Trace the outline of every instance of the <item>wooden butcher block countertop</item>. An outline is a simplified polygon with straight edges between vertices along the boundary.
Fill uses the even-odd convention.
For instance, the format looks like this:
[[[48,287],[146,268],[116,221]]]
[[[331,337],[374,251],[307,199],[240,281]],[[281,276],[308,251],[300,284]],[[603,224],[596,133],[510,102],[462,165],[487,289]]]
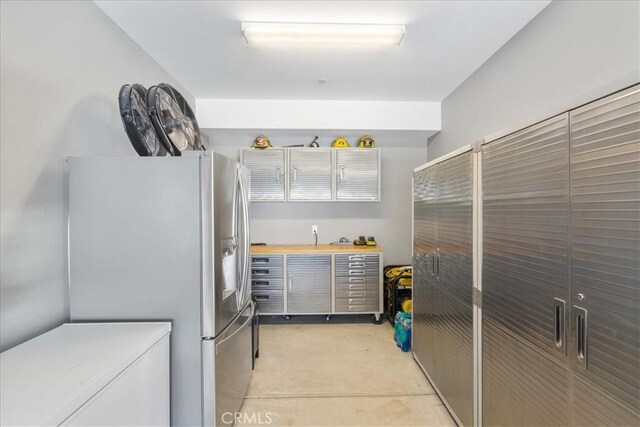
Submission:
[[[311,254],[350,253],[380,253],[384,251],[381,246],[372,246],[340,245],[328,245],[323,245],[256,245],[251,247],[251,254]]]

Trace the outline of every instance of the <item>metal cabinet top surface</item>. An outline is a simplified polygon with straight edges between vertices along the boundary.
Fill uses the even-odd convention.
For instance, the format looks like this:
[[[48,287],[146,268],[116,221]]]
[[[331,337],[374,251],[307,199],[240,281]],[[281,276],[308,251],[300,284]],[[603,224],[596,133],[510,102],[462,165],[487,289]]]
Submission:
[[[170,322],[146,322],[142,323],[73,323],[65,324],[0,354],[0,398],[2,402],[0,425],[59,425],[83,404],[90,399],[155,344],[171,332]]]
[[[259,245],[251,247],[251,252],[253,255],[260,254],[321,254],[344,253],[382,253],[384,249],[380,246],[372,246],[340,245],[291,245],[280,244],[276,245]]]

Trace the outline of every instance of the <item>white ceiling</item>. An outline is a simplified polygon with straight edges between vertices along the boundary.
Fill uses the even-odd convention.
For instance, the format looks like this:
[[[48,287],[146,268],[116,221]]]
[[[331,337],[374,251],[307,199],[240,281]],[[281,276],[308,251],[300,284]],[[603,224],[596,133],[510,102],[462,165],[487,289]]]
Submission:
[[[298,1],[97,1],[98,6],[104,11],[196,98],[382,100],[423,101],[441,101],[545,7],[550,1]],[[241,21],[376,23],[406,24],[406,35],[399,47],[343,46],[265,46],[247,45],[240,31]],[[318,84],[320,78],[328,79],[326,84]]]

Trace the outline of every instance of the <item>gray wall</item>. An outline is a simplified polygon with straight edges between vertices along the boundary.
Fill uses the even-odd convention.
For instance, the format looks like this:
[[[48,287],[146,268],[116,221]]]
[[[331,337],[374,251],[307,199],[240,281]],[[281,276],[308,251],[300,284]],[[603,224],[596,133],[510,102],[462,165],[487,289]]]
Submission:
[[[442,102],[442,132],[429,140],[428,149],[431,160],[492,133],[508,129],[515,130],[640,81],[640,3],[636,1],[615,2],[611,1],[554,1],[539,14],[451,94]]]
[[[253,203],[251,207],[251,242],[303,244],[314,244],[314,237],[311,231],[311,225],[318,225],[319,244],[327,244],[344,236],[351,240],[360,235],[375,236],[377,241],[384,249],[384,264],[398,264],[411,263],[412,198],[411,193],[411,178],[413,169],[426,161],[425,135],[411,132],[386,132],[381,134],[374,134],[376,144],[381,150],[381,183],[382,201],[378,203],[332,203],[328,202],[312,203]],[[239,159],[240,148],[249,147],[257,132],[236,132],[205,130],[210,138],[210,145],[213,150],[233,158]],[[309,143],[315,132],[267,132],[275,146]],[[363,133],[344,133],[345,137],[354,144]],[[331,137],[320,137],[321,147],[330,146]]]
[[[3,2],[1,6],[1,135],[0,140],[1,176],[1,219],[0,352],[66,321],[69,315],[66,261],[66,211],[67,207],[65,161],[66,156],[97,155],[135,155],[124,132],[118,112],[117,97],[120,86],[128,82],[138,82],[148,86],[161,81],[176,82],[92,2]]]

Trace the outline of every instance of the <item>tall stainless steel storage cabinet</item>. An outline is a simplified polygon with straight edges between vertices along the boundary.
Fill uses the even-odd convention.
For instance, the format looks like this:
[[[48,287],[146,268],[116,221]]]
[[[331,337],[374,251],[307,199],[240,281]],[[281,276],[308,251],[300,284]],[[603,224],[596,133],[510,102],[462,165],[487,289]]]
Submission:
[[[414,175],[414,355],[459,423],[492,426],[523,425],[640,425],[640,86],[635,86],[518,131],[477,143],[470,158],[469,146],[417,169]],[[469,393],[473,389],[474,412],[470,416]],[[469,327],[470,300],[472,304],[473,328]],[[469,357],[470,330],[474,349]],[[474,184],[470,203],[470,181]],[[473,378],[474,386],[462,378]],[[473,244],[469,244],[470,223]],[[470,359],[475,367],[470,375]]]
[[[416,359],[458,422],[464,425],[472,425],[474,405],[473,376],[473,308],[472,304],[473,284],[473,203],[474,183],[473,152],[467,151],[417,170],[414,176],[414,266],[415,272],[413,289],[414,295],[414,307],[413,352]]]
[[[569,262],[568,243],[569,221],[568,114],[563,114],[484,146],[482,176],[483,202],[483,422],[488,425],[570,425],[568,369],[564,365],[566,342],[564,335],[554,339],[554,318],[557,308],[561,317],[558,324],[564,322],[564,307],[569,300],[568,271]]]
[[[640,421],[640,199],[640,89],[636,86],[487,144],[483,151],[483,386],[483,421],[485,425],[637,425]]]

